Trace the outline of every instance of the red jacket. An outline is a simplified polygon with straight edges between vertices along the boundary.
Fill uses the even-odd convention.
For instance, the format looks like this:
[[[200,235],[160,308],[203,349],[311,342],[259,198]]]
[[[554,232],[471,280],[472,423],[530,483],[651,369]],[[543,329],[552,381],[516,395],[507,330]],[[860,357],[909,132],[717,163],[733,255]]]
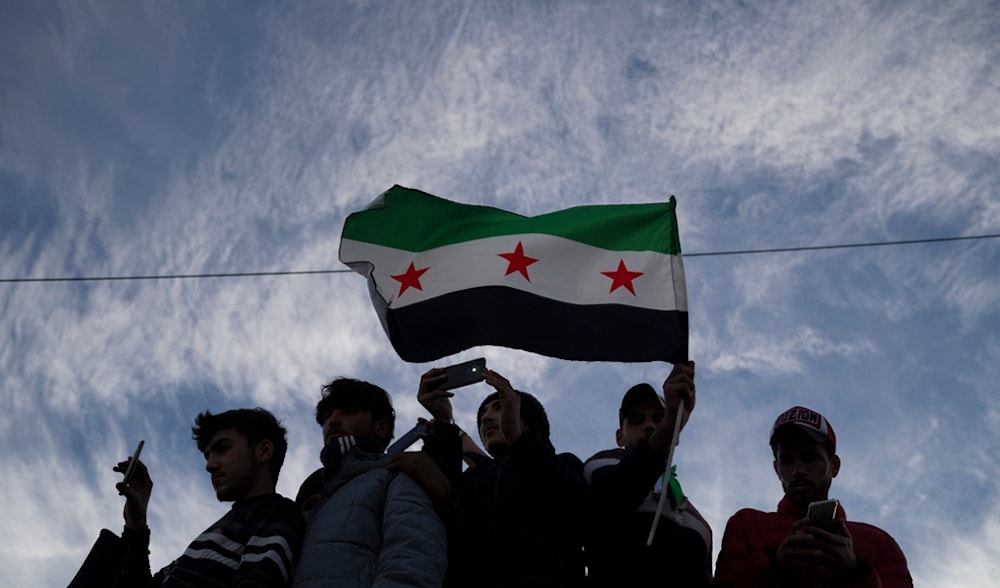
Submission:
[[[806,509],[783,498],[774,514],[751,509],[742,509],[732,516],[727,523],[717,561],[713,587],[780,587],[795,588],[813,586],[804,574],[775,568],[774,553],[788,534],[794,522],[806,516]],[[895,540],[886,532],[872,525],[858,522],[847,522],[844,510],[838,506],[837,518],[845,521],[852,538],[855,555],[870,564],[871,570],[864,579],[848,586],[870,588],[892,588],[913,586],[905,557]]]

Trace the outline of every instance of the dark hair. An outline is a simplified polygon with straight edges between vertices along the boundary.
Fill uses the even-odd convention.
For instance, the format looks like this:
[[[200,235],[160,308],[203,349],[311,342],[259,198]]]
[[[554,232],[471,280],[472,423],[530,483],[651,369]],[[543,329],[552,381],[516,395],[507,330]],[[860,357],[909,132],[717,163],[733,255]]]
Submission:
[[[550,441],[550,426],[548,418],[542,403],[534,396],[526,392],[514,390],[520,397],[520,417],[531,432],[547,445],[555,450]],[[477,429],[481,423],[486,406],[499,398],[499,392],[494,392],[487,396],[482,402],[477,412]]]
[[[386,442],[394,437],[394,428],[395,414],[389,394],[379,386],[361,380],[349,378],[336,378],[322,387],[322,397],[316,407],[315,417],[318,424],[322,425],[334,409],[343,408],[354,408],[371,412],[373,421],[383,419],[389,422],[389,435]]]
[[[206,410],[195,418],[195,425],[192,429],[192,435],[200,452],[204,452],[212,438],[220,431],[231,429],[244,436],[251,447],[260,441],[269,440],[275,448],[269,462],[270,470],[276,483],[287,451],[286,431],[273,414],[262,408],[258,407],[251,409],[236,409],[213,415],[210,411]]]

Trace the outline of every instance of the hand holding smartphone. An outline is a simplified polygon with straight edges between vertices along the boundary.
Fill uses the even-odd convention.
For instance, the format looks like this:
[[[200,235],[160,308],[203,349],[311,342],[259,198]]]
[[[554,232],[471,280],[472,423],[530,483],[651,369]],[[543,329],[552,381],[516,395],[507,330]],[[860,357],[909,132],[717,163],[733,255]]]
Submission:
[[[484,371],[486,364],[485,358],[479,358],[447,367],[445,370],[446,378],[438,389],[449,390],[469,385],[483,380],[485,376]]]
[[[146,513],[151,491],[153,485],[146,472],[144,466],[140,477],[139,459],[144,445],[144,440],[140,440],[132,456],[126,461],[119,462],[113,469],[123,473],[123,479],[115,485],[120,495],[126,498],[123,514],[126,528],[134,529],[144,529],[146,525]]]

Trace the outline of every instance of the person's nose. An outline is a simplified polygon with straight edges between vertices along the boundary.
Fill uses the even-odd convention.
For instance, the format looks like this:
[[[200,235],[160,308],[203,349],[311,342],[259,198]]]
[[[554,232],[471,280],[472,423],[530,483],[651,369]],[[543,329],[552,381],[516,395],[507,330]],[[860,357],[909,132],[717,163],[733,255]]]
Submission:
[[[215,473],[220,467],[218,459],[211,453],[206,459],[206,464],[205,469],[210,473]]]

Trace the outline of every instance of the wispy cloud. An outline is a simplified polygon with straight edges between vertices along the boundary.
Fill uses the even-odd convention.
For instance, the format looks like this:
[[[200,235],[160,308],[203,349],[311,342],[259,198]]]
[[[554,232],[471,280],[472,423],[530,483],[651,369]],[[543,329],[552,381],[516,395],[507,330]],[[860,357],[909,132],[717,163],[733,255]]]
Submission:
[[[335,269],[342,219],[395,183],[531,215],[580,204],[678,199],[685,251],[708,251],[978,234],[1000,227],[997,59],[1000,16],[988,3],[749,6],[640,4],[629,7],[524,2],[509,4],[294,4],[248,11],[238,3],[185,8],[149,2],[123,9],[99,2],[34,7],[0,20],[1,77],[7,85],[0,97],[0,254],[3,277]],[[776,412],[802,402],[829,414],[842,437],[846,469],[834,484],[852,516],[879,523],[899,538],[922,585],[976,585],[995,575],[997,452],[981,442],[1000,431],[994,388],[999,375],[997,247],[986,242],[721,258],[688,258],[692,358],[699,362],[699,403],[677,454],[684,487],[712,524],[718,545],[728,516],[744,505],[770,510],[779,498],[765,435]],[[5,505],[0,562],[14,585],[65,583],[102,526],[119,529],[121,504],[110,468],[144,435],[156,488],[151,509],[154,566],[165,564],[220,512],[188,433],[197,411],[261,404],[285,418],[293,445],[278,489],[289,495],[316,465],[319,439],[311,413],[323,382],[341,374],[371,379],[394,393],[401,433],[422,411],[414,399],[419,375],[431,365],[406,365],[388,347],[359,275],[337,274],[280,278],[0,285],[0,443],[19,450],[0,465]],[[670,366],[559,362],[518,351],[483,347],[439,363],[485,354],[491,365],[546,402],[557,446],[585,457],[612,444],[619,395],[635,381],[661,382]],[[485,390],[481,385],[455,393],[456,416],[468,430]],[[943,538],[953,557],[930,557]],[[963,570],[936,563],[959,559]]]

